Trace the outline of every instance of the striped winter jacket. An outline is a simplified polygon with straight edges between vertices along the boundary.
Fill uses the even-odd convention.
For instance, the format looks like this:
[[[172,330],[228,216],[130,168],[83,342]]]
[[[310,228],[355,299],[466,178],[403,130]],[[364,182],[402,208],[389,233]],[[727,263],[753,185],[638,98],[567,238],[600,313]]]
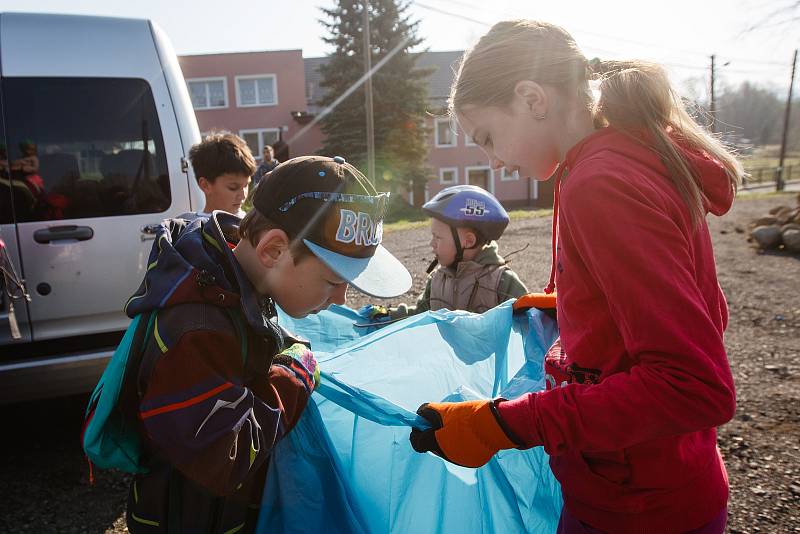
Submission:
[[[239,218],[217,211],[209,218],[166,220],[158,230],[145,280],[126,306],[128,316],[153,311],[157,312],[153,334],[146,343],[137,382],[140,401],[138,419],[146,446],[148,473],[134,476],[129,493],[127,520],[129,532],[252,532],[258,514],[269,456],[275,444],[292,428],[300,416],[313,389],[313,377],[288,348],[296,341],[269,319],[275,314],[271,301],[258,296],[230,251],[237,239]]]

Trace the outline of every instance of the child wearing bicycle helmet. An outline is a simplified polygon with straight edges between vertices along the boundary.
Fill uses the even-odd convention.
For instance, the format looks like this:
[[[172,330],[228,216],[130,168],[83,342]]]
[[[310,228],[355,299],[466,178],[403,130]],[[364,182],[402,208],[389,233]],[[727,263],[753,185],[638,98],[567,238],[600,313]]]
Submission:
[[[499,253],[497,241],[503,233],[509,222],[508,214],[498,200],[488,191],[474,185],[459,185],[443,189],[422,207],[423,211],[431,217],[431,245],[435,258],[428,269],[429,277],[426,287],[414,306],[401,305],[395,308],[367,305],[359,312],[373,322],[393,320],[429,310],[448,309],[482,313],[511,298],[515,298],[528,293],[527,288]]]

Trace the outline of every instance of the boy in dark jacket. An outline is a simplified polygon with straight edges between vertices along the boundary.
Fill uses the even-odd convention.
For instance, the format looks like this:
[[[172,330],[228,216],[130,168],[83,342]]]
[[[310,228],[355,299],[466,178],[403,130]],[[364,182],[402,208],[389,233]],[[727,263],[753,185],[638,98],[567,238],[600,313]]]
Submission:
[[[259,188],[254,198],[254,209],[243,219],[217,210],[210,218],[176,219],[163,223],[157,235],[144,281],[125,307],[129,316],[156,311],[153,332],[146,343],[136,383],[140,401],[137,417],[145,443],[148,473],[135,475],[128,500],[127,522],[130,532],[251,532],[255,527],[269,457],[275,444],[296,424],[319,378],[316,361],[306,346],[297,342],[274,322],[276,304],[294,318],[321,311],[333,303],[343,304],[348,284],[377,297],[395,296],[408,290],[412,279],[401,263],[380,245],[387,194],[378,194],[364,176],[343,158],[298,157],[279,166]]]

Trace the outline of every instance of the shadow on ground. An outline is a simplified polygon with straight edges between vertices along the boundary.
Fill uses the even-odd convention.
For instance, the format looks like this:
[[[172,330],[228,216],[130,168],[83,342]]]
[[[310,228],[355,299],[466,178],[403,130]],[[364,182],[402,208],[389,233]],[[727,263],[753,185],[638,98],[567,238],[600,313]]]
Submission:
[[[95,484],[89,485],[89,465],[81,450],[80,435],[87,395],[0,406],[0,418],[3,428],[0,450],[3,460],[3,467],[0,476],[0,532],[102,533],[112,529],[115,522],[124,512],[128,482],[127,475],[117,472],[95,470]]]

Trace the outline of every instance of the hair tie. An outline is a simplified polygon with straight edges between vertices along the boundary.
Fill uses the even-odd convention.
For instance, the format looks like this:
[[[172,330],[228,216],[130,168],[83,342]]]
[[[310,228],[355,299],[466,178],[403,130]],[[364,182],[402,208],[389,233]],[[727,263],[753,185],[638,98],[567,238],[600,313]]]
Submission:
[[[598,57],[595,57],[587,62],[587,80],[593,80],[600,79],[604,75],[608,69],[604,62]]]

